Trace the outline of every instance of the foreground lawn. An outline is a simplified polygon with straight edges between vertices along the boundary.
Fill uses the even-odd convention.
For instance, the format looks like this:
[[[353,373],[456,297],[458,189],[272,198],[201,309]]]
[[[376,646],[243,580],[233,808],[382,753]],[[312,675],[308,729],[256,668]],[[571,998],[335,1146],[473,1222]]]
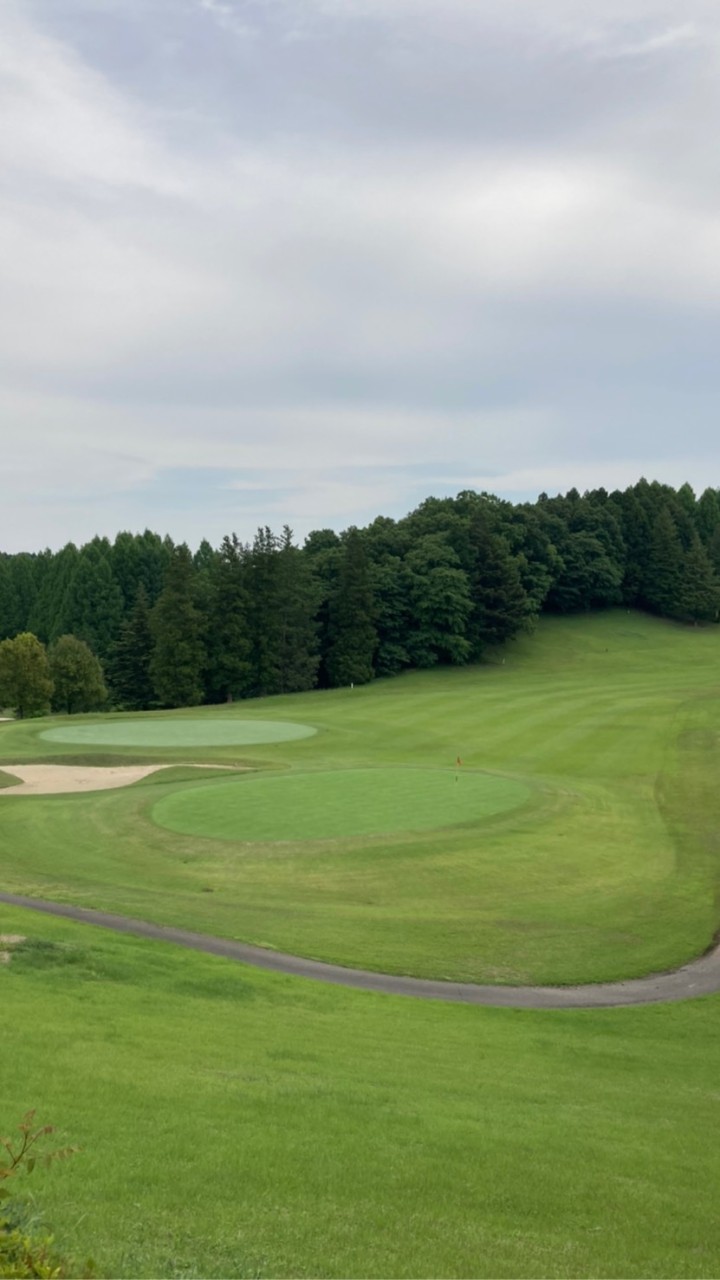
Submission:
[[[29,1106],[61,1128],[61,1140],[81,1144],[82,1155],[27,1180],[61,1249],[83,1258],[92,1253],[102,1275],[122,1277],[258,1276],[711,1277],[720,1273],[720,1230],[716,1208],[720,1155],[713,1140],[720,1100],[720,999],[616,1011],[541,1013],[468,1008],[357,993],[254,971],[219,960],[1,907],[0,931],[29,937],[0,975],[4,1031],[0,1056],[0,1125],[5,1133]]]
[[[149,716],[51,722],[88,733],[117,724],[126,738],[138,726],[160,726],[166,746],[117,746],[59,743],[40,736],[51,721],[0,726],[0,766],[27,760],[218,762],[285,771],[239,778],[158,774],[125,791],[41,798],[0,795],[2,833],[0,860],[5,888],[190,927],[347,965],[428,976],[499,982],[572,982],[620,978],[676,966],[704,949],[717,931],[720,737],[720,630],[688,629],[620,611],[591,617],[544,620],[537,634],[505,650],[505,663],[413,674],[372,686]],[[193,746],[216,726],[274,719],[311,725],[315,736],[273,744]],[[472,793],[474,777],[519,804],[502,812],[458,805]],[[417,794],[419,771],[428,779],[427,794]],[[463,758],[458,785],[453,781],[456,756]]]

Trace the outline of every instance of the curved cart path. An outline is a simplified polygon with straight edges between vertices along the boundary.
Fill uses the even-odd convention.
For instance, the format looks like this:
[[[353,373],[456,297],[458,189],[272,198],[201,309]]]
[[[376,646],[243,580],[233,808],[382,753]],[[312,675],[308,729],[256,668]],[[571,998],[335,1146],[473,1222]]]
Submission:
[[[536,1009],[599,1008],[681,1000],[720,992],[720,944],[701,957],[675,971],[619,982],[591,984],[566,987],[500,986],[430,980],[356,970],[272,951],[244,943],[153,924],[96,910],[0,892],[0,902],[49,914],[135,936],[171,943],[272,971],[380,993],[479,1005]]]

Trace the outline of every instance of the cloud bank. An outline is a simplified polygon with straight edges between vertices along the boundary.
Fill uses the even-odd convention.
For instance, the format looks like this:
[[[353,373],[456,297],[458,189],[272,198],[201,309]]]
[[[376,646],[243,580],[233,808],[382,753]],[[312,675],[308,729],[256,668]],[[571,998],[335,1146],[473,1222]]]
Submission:
[[[718,484],[716,348],[720,289],[720,222],[712,124],[718,110],[720,19],[715,6],[692,0],[683,15],[655,0],[485,4],[454,0],[149,0],[36,0],[0,14],[0,247],[3,485],[0,550],[33,549],[147,525],[191,542],[287,521],[298,533],[403,513],[427,495],[478,486],[519,499],[571,486],[624,485],[644,474],[674,483]]]

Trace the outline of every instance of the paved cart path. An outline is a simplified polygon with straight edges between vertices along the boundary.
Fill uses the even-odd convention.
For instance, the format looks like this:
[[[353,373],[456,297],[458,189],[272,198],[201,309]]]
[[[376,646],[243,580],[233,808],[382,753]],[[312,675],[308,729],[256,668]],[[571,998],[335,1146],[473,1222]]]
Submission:
[[[421,979],[352,969],[273,951],[243,943],[150,923],[91,909],[0,892],[0,902],[144,938],[166,942],[280,973],[381,993],[488,1006],[536,1009],[598,1008],[682,1000],[720,992],[720,944],[676,971],[618,982],[579,985],[570,987],[500,986]]]

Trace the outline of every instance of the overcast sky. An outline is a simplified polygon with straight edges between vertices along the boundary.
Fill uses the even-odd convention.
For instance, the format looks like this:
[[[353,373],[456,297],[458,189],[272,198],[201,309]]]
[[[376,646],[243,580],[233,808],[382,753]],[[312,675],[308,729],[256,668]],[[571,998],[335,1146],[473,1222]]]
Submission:
[[[0,550],[35,549],[146,526],[190,543],[289,523],[297,534],[405,513],[425,497],[476,487],[517,499],[571,487],[623,487],[643,475],[676,484],[720,485],[718,408],[720,276],[720,10],[714,0],[551,0],[23,0],[0,0]]]

